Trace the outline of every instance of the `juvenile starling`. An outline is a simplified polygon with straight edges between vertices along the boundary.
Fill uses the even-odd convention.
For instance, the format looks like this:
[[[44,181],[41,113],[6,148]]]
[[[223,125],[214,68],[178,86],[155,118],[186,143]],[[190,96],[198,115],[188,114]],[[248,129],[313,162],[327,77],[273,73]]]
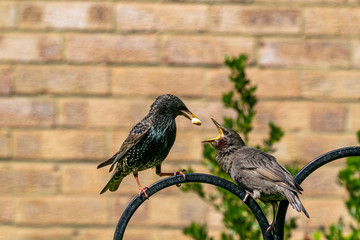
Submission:
[[[241,188],[245,190],[246,194],[242,202],[245,202],[250,194],[254,199],[258,199],[266,204],[270,203],[273,208],[273,220],[266,232],[273,230],[275,223],[278,201],[287,199],[292,207],[299,212],[303,212],[309,219],[309,215],[299,199],[298,195],[303,189],[295,181],[291,174],[284,168],[278,164],[275,157],[258,149],[246,146],[240,135],[233,130],[225,127],[221,125],[213,119],[212,120],[218,129],[219,135],[215,138],[202,141],[208,142],[214,147],[216,155],[216,159],[219,164]]]
[[[149,114],[133,127],[129,135],[121,146],[118,152],[109,159],[101,164],[96,168],[100,168],[105,166],[111,164],[109,171],[110,173],[116,164],[116,168],[111,177],[111,178],[101,192],[101,194],[108,190],[113,191],[117,190],[123,178],[132,173],[133,173],[139,187],[139,196],[143,192],[147,198],[148,196],[145,190],[147,187],[142,187],[138,178],[138,172],[149,168],[156,167],[156,174],[160,176],[167,176],[181,174],[185,177],[184,172],[166,173],[161,172],[161,165],[174,143],[176,136],[176,126],[175,117],[182,115],[191,120],[194,125],[201,125],[200,121],[193,113],[189,111],[185,104],[177,97],[171,94],[158,96],[150,108]]]

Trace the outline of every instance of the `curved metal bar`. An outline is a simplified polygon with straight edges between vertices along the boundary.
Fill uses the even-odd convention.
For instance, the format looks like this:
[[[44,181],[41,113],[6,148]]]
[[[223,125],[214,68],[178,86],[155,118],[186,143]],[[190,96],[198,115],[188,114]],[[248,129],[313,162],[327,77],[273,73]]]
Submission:
[[[347,148],[342,148],[331,151],[320,156],[316,158],[309,163],[298,172],[295,177],[296,182],[300,184],[313,172],[317,169],[326,164],[332,161],[343,158],[353,156],[360,156],[360,147],[345,147]],[[285,201],[281,201],[277,215],[274,237],[275,240],[280,240],[284,238],[284,230],[285,218],[287,210],[289,204],[287,200],[283,200]]]
[[[181,176],[176,176],[163,179],[150,186],[147,192],[149,197],[161,190],[167,187],[181,183],[188,182],[198,182],[211,184],[227,190],[234,194],[242,200],[245,196],[245,192],[242,190],[235,184],[219,177],[206,174],[186,174],[186,180]],[[249,198],[246,204],[254,214],[260,226],[263,235],[263,239],[268,240],[272,239],[281,240],[284,238],[284,227],[286,214],[289,203],[285,200],[280,202],[274,234],[266,233],[266,230],[269,225],[267,220],[262,210],[253,198]],[[320,167],[330,162],[341,158],[353,156],[360,156],[360,147],[349,147],[345,148],[337,149],[319,156],[308,164],[295,176],[295,180],[300,184],[313,172]],[[114,236],[114,240],[118,240],[123,239],[126,227],[132,216],[137,209],[146,199],[143,195],[135,197],[125,210],[118,223],[116,229]]]
[[[352,147],[349,147],[337,149],[324,154],[318,157],[309,163],[296,174],[295,179],[299,184],[301,184],[307,176],[308,176],[317,169],[329,162],[339,159],[352,156],[360,156],[360,147],[356,146]]]
[[[192,174],[186,174],[186,180],[181,176],[168,177],[157,182],[150,186],[148,190],[146,191],[149,197],[161,190],[170,186],[182,183],[189,182],[193,182],[206,183],[214,185],[222,188],[227,190],[232,193],[238,197],[242,200],[245,196],[245,192],[241,189],[235,184],[229,181],[219,177],[211,175],[205,174],[198,174],[194,173]],[[120,219],[117,225],[114,236],[113,240],[119,240],[123,239],[126,227],[132,216],[137,209],[146,199],[143,194],[139,197],[140,196],[135,197],[125,210]],[[270,233],[266,233],[266,229],[268,228],[269,224],[266,217],[256,201],[251,198],[247,198],[249,199],[244,203],[248,206],[255,216],[261,228],[264,240],[270,240],[274,238]]]

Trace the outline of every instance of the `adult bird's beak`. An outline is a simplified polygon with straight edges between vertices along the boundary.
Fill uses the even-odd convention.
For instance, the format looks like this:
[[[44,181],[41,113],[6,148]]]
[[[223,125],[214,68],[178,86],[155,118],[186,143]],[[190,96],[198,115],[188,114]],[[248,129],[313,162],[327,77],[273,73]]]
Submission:
[[[190,120],[191,120],[193,124],[200,126],[201,125],[201,121],[190,111],[188,110],[181,110],[183,116],[184,116]]]
[[[213,142],[221,138],[223,134],[223,129],[222,131],[221,125],[212,118],[211,119],[214,123],[218,129],[219,133],[219,135],[215,138],[205,140],[201,141],[204,143],[205,142]]]

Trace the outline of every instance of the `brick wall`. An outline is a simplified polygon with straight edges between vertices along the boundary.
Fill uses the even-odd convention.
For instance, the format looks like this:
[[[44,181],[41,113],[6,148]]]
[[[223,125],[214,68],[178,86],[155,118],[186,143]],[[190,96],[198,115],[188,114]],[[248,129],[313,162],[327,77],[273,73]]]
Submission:
[[[356,145],[355,131],[360,129],[360,26],[360,0],[231,0],[85,1],[0,1],[0,239],[111,239],[117,222],[124,208],[137,193],[137,185],[132,176],[126,178],[117,192],[98,195],[110,176],[106,169],[96,170],[97,164],[111,156],[119,147],[133,125],[145,115],[156,95],[172,93],[181,97],[187,105],[203,122],[203,127],[196,127],[184,118],[178,117],[178,136],[170,155],[163,165],[164,169],[170,171],[191,165],[198,172],[207,172],[201,164],[201,140],[217,133],[209,118],[219,119],[225,114],[235,114],[221,106],[220,95],[231,87],[227,79],[228,70],[223,66],[224,55],[248,54],[252,61],[248,69],[249,78],[258,85],[259,102],[251,144],[258,143],[267,133],[267,122],[272,119],[287,132],[275,154],[281,163],[296,162],[302,165],[319,155],[335,148]],[[134,216],[128,228],[126,239],[184,239],[180,230],[193,220],[206,221],[215,235],[221,230],[221,216],[193,195],[181,193],[175,186],[152,197]],[[290,209],[289,214],[298,217],[299,228],[294,235],[294,239],[301,239],[320,225],[333,223],[341,216],[348,219],[343,202],[345,190],[336,185],[336,173],[343,165],[343,161],[325,166],[303,184],[305,190],[302,199],[311,217],[310,221]],[[139,173],[142,185],[149,185],[159,179],[152,170]]]

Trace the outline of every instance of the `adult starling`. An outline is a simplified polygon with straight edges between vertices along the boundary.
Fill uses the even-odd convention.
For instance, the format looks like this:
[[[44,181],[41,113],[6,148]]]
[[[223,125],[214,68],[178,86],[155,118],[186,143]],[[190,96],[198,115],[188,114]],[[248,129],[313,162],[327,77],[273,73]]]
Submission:
[[[234,182],[247,192],[243,200],[244,203],[250,194],[254,199],[259,199],[266,204],[270,203],[273,208],[273,220],[266,232],[273,230],[275,223],[278,201],[287,199],[292,207],[299,212],[303,212],[309,219],[309,215],[299,199],[298,195],[303,189],[295,181],[291,174],[284,168],[278,164],[275,157],[258,149],[246,146],[239,134],[232,129],[224,127],[212,119],[220,134],[215,138],[202,141],[208,142],[214,147],[216,155],[216,159],[220,166],[230,175]]]
[[[179,98],[173,95],[167,94],[158,96],[150,108],[149,114],[133,127],[129,135],[121,146],[118,152],[109,159],[101,164],[96,168],[100,168],[105,166],[111,164],[109,171],[110,173],[116,164],[116,168],[111,177],[111,178],[101,192],[101,194],[108,190],[113,191],[117,190],[123,178],[132,173],[133,173],[139,187],[139,196],[143,192],[147,198],[148,196],[145,190],[147,187],[142,187],[138,178],[138,172],[149,168],[156,167],[156,174],[160,176],[165,176],[181,174],[185,177],[184,172],[166,173],[161,172],[161,165],[174,143],[176,136],[176,126],[175,117],[182,115],[191,120],[194,125],[201,125],[200,121],[186,106]]]

